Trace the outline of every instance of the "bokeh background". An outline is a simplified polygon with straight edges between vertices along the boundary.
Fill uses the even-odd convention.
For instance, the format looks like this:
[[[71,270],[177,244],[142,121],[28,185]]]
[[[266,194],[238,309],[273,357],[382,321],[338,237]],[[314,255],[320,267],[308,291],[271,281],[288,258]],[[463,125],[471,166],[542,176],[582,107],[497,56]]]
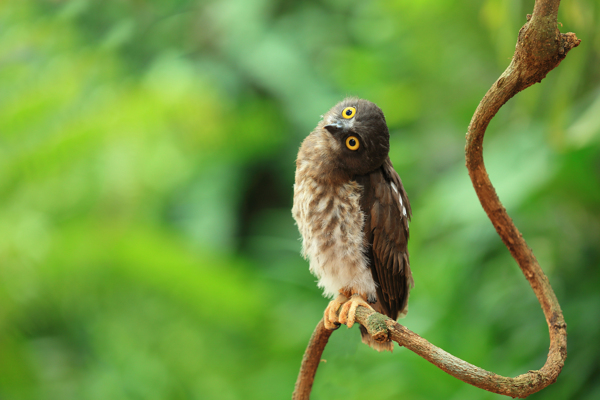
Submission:
[[[405,325],[456,356],[502,375],[514,376],[543,366],[550,342],[544,317],[530,288],[479,206],[463,163],[464,135],[473,112],[482,96],[509,63],[518,31],[533,8],[533,0],[322,0],[30,1],[17,0],[0,2],[0,398],[4,400],[49,399],[289,399],[305,346],[326,304],[299,252],[299,236],[290,213],[296,154],[301,142],[328,109],[348,94],[373,100],[385,111],[391,132],[391,159],[403,180],[413,207],[410,248],[415,284]],[[558,381],[531,399],[600,399],[600,111],[600,6],[597,0],[567,0],[560,6],[561,31],[574,31],[583,42],[546,79],[510,101],[491,124],[485,143],[486,163],[502,200],[545,269],[560,301],[568,324],[569,355]],[[405,349],[381,355],[361,344],[357,328],[335,331],[323,357],[313,392],[314,399],[501,399],[454,379]]]

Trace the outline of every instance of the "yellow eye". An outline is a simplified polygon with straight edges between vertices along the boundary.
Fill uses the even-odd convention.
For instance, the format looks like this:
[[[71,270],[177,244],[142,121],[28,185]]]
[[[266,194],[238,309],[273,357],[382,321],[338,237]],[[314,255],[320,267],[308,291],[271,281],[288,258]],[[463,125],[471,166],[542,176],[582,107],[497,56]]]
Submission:
[[[352,118],[355,114],[356,112],[356,108],[352,107],[346,107],[342,112],[342,114],[343,118],[348,119]]]
[[[346,144],[347,148],[354,151],[358,149],[360,145],[359,140],[354,136],[349,136],[346,140]]]

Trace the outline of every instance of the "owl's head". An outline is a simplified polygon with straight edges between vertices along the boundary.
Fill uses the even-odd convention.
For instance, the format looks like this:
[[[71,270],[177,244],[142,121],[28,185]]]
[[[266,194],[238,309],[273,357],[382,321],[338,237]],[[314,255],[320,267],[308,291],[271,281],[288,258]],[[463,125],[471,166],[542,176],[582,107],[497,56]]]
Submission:
[[[382,165],[388,155],[389,149],[389,134],[384,115],[380,108],[370,101],[354,98],[346,98],[326,113],[318,127],[324,130],[330,136],[329,140],[335,141],[335,145],[331,147],[335,151],[336,163],[343,169],[352,174],[361,175],[371,172]]]

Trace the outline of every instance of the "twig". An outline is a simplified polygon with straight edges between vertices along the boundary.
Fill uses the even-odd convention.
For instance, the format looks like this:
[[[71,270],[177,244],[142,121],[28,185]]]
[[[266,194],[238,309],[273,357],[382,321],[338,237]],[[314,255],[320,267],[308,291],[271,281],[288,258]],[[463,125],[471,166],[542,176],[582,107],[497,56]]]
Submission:
[[[483,162],[483,138],[488,125],[502,105],[519,92],[541,80],[564,59],[569,50],[579,45],[580,41],[573,33],[561,34],[557,28],[557,16],[560,0],[536,0],[533,15],[528,15],[526,24],[520,29],[515,52],[509,66],[488,91],[477,108],[469,126],[466,141],[466,165],[474,187],[481,204],[502,240],[523,271],[541,305],[549,328],[550,346],[548,357],[543,367],[537,371],[531,371],[513,378],[503,377],[470,364],[444,351],[391,319],[362,307],[358,307],[357,320],[373,334],[382,335],[381,320],[385,320],[391,339],[411,350],[453,376],[472,385],[496,393],[523,398],[542,389],[556,381],[566,358],[566,325],[558,301],[548,280],[527,244],[502,205],[490,181]],[[315,357],[314,352],[309,355],[312,342],[321,343],[320,335],[326,336],[325,344],[331,333],[319,329],[320,324],[316,329],[302,364],[293,399],[308,399],[316,370],[310,372],[304,369],[305,365],[313,367],[315,363],[306,358]],[[319,360],[322,351],[321,347],[318,354]]]

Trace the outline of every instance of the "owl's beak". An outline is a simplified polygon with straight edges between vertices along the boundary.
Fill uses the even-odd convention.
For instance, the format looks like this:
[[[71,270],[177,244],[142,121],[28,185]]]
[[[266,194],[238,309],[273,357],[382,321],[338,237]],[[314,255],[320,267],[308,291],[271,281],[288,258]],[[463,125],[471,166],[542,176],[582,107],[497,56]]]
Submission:
[[[343,130],[343,127],[341,123],[339,122],[334,123],[336,124],[329,124],[324,126],[325,129],[332,134],[335,134]]]

